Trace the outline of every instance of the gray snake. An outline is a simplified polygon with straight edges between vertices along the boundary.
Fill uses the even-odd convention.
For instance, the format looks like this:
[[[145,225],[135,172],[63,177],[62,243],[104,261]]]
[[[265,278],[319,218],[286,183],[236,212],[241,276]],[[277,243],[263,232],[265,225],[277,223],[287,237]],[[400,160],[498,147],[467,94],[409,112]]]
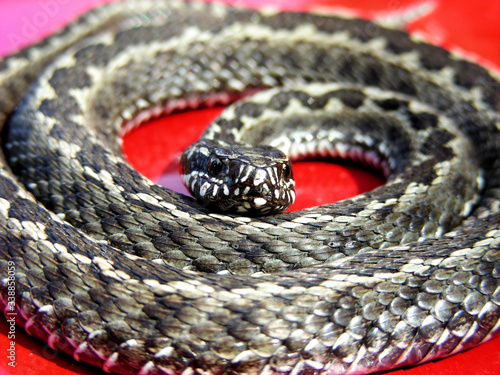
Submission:
[[[500,87],[497,79],[485,69],[437,47],[415,40],[402,31],[388,30],[360,19],[295,13],[263,13],[211,4],[138,0],[110,4],[90,12],[55,35],[0,62],[0,118],[5,155],[0,175],[0,295],[7,311],[17,311],[27,331],[81,360],[120,374],[322,373],[326,374],[365,373],[426,361],[472,347],[498,334],[500,311],[500,189],[500,111]],[[258,217],[211,211],[190,198],[157,186],[132,169],[120,155],[119,131],[151,117],[188,107],[228,102],[251,91],[284,85],[283,89],[266,90],[232,107],[207,131],[207,138],[225,137],[250,143],[272,140],[294,158],[327,155],[345,157],[371,163],[388,175],[385,186],[349,200],[305,210]],[[15,268],[15,299],[10,294],[10,269]]]

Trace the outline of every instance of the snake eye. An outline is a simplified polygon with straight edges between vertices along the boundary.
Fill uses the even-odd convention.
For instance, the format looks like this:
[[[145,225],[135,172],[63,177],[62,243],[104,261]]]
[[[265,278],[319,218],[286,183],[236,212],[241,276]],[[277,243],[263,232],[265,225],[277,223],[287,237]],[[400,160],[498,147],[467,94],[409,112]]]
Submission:
[[[290,164],[285,164],[283,168],[283,177],[288,180],[289,179],[292,177],[292,170]]]
[[[220,159],[213,155],[209,158],[208,165],[208,171],[210,175],[214,177],[219,175],[222,171],[223,167],[223,163],[220,160]]]

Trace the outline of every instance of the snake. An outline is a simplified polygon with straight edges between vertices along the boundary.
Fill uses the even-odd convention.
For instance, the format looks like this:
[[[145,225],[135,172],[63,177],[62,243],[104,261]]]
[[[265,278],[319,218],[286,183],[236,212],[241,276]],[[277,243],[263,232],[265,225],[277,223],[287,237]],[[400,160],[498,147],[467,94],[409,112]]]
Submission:
[[[109,372],[121,374],[364,374],[428,361],[463,351],[498,335],[500,324],[500,84],[495,72],[401,31],[354,17],[238,8],[214,3],[147,0],[127,0],[104,5],[88,12],[53,35],[0,61],[0,118],[3,150],[0,173],[0,296],[6,316],[14,315],[17,324],[55,349]],[[232,103],[182,157],[181,174],[193,198],[156,185],[132,168],[121,153],[121,135],[151,118],[183,110]],[[386,176],[385,185],[350,199],[297,211],[284,211],[295,197],[291,161],[317,157],[343,158],[367,164]]]

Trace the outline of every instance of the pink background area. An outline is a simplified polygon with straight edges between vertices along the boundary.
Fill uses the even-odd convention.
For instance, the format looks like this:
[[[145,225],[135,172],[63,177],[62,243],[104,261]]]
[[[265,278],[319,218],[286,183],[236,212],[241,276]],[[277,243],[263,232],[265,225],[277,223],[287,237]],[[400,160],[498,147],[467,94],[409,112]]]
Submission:
[[[492,67],[500,67],[500,0],[481,0],[462,2],[451,0],[436,0],[433,12],[409,24],[409,30],[433,42],[462,53]],[[220,108],[182,113],[152,122],[126,136],[124,140],[124,150],[130,162],[141,172],[152,179],[167,184],[178,184],[175,156],[198,136],[211,119],[219,113]],[[100,0],[0,0],[0,57],[53,32],[84,11],[106,1]],[[343,165],[310,162],[293,165],[298,187],[302,186],[301,199],[293,209],[338,200],[368,190],[381,183],[380,179],[367,171]],[[0,374],[37,374],[54,372],[58,374],[104,374],[101,370],[77,363],[68,356],[54,351],[45,344],[25,334],[22,328],[16,330],[16,346],[17,368],[9,368],[6,356],[9,341],[6,337],[8,327],[4,320],[0,320]],[[482,375],[500,374],[500,339],[495,339],[483,345],[452,357],[407,369],[389,372],[400,375],[449,375],[453,374]],[[394,14],[421,2],[413,0],[301,0],[241,0],[230,3],[257,7],[262,4],[273,4],[278,7],[299,10],[349,10],[368,18]]]

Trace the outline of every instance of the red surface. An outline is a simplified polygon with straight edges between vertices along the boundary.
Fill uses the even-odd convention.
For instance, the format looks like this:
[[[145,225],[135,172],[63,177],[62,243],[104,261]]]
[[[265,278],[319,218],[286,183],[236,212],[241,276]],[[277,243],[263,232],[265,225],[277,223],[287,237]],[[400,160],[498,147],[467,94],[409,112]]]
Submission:
[[[434,1],[437,5],[432,13],[412,23],[409,27],[411,31],[448,48],[460,51],[491,67],[500,66],[500,36],[498,22],[500,14],[500,2],[488,0],[469,2],[459,2],[451,0]],[[129,160],[137,169],[150,178],[177,190],[182,190],[177,174],[176,155],[199,135],[209,122],[221,109],[208,109],[179,114],[152,122],[126,136],[124,140],[124,150]],[[49,34],[85,10],[104,1],[100,0],[0,0],[0,55],[4,55],[45,35]],[[378,177],[364,170],[352,167],[320,162],[308,162],[294,164],[294,173],[297,183],[297,203],[291,208],[296,209],[342,199],[370,189],[382,183]],[[6,338],[9,327],[5,321],[0,320],[0,374],[35,374],[55,372],[59,374],[101,374],[100,370],[76,363],[72,358],[52,350],[46,345],[25,334],[22,328],[16,328],[16,368],[8,367],[7,352],[10,340]],[[453,374],[492,375],[500,373],[500,339],[495,339],[469,351],[441,360],[407,369],[394,371],[390,374],[407,375],[449,375]],[[252,6],[271,3],[283,8],[305,10],[329,10],[343,8],[351,9],[366,17],[385,16],[399,12],[418,1],[402,0],[357,0],[354,6],[352,0],[278,0],[272,1],[254,0],[232,1],[233,4],[248,4]]]

